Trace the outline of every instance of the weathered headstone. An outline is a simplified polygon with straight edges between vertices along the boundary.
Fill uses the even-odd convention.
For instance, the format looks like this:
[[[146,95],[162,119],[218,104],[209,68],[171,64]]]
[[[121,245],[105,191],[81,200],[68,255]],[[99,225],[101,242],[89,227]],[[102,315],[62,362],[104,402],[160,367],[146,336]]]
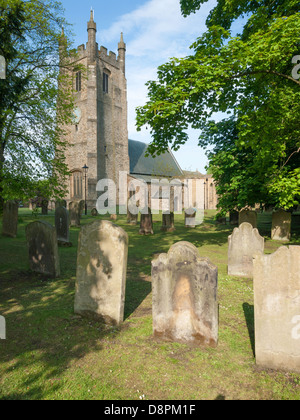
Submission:
[[[8,201],[4,203],[3,211],[2,232],[3,236],[11,237],[14,238],[17,236],[18,218],[18,208],[19,206],[17,201],[13,200]]]
[[[75,202],[69,202],[69,210],[70,226],[74,227],[78,227],[80,226],[80,222],[82,211],[80,202],[73,201]]]
[[[91,215],[92,217],[96,217],[98,214],[98,212],[96,208],[93,208],[91,211]]]
[[[139,233],[141,235],[147,235],[154,234],[153,229],[153,225],[151,209],[149,207],[147,213],[144,211],[141,212],[140,226]]]
[[[206,258],[201,258],[197,248],[189,242],[178,242],[170,248],[168,254],[160,254],[158,258],[152,261],[153,319],[153,330],[154,336],[163,340],[169,340],[216,347],[218,340],[218,308],[217,295],[218,269]]]
[[[162,225],[161,230],[167,232],[171,232],[175,230],[174,219],[174,213],[172,212],[168,212],[166,213],[162,213]]]
[[[66,208],[62,207],[57,207],[55,211],[55,228],[56,228],[58,244],[62,246],[71,246],[72,244],[70,243],[69,234],[69,214]]]
[[[257,214],[255,211],[249,210],[241,210],[239,214],[239,225],[241,225],[243,223],[249,223],[251,224],[253,228],[257,228]]]
[[[196,209],[192,208],[187,208],[189,209],[185,210],[185,227],[194,228],[195,228],[196,224]]]
[[[84,200],[80,200],[79,204],[80,208],[80,213],[82,216],[85,211],[85,202]]]
[[[48,209],[49,201],[45,199],[43,199],[41,205],[42,215],[48,215]]]
[[[75,301],[74,309],[77,314],[94,316],[110,324],[119,324],[123,321],[124,315],[125,286],[126,280],[127,261],[128,249],[128,237],[125,231],[111,222],[106,221],[97,220],[82,227],[79,237]]]
[[[237,228],[235,228],[232,234],[228,239],[228,274],[234,276],[253,278],[253,259],[256,254],[264,252],[264,238],[260,236],[258,230],[253,228],[251,224],[247,223],[243,223]]]
[[[60,276],[60,268],[58,250],[56,228],[45,222],[36,221],[26,226],[26,236],[29,253],[30,270],[55,278]]]
[[[231,211],[229,215],[229,221],[230,225],[234,225],[238,226],[239,222],[239,212],[237,211]]]
[[[138,213],[136,214],[132,214],[128,209],[127,214],[127,223],[129,223],[131,225],[136,225],[138,221]]]
[[[270,255],[259,255],[254,260],[254,298],[255,320],[255,347],[256,361],[257,365],[267,368],[291,371],[300,372],[300,246],[291,246],[289,247],[281,247],[274,253]]]
[[[60,199],[61,200],[57,200],[55,203],[55,209],[58,207],[63,207],[67,208],[67,204],[66,200]]]
[[[291,230],[292,214],[288,212],[282,211],[284,210],[280,210],[278,211],[273,213],[272,216],[272,230],[271,237],[273,240],[284,241],[290,241],[291,237]]]

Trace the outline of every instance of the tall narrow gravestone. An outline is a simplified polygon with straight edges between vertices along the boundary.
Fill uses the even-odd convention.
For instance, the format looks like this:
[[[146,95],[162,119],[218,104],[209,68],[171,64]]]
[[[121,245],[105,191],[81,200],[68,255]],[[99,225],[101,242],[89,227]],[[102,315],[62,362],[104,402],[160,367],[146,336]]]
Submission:
[[[281,247],[274,253],[270,255],[260,255],[255,258],[254,263],[254,298],[255,320],[255,345],[256,363],[260,366],[273,369],[279,369],[290,371],[300,372],[300,246],[291,246],[289,247]]]
[[[55,211],[55,228],[56,228],[58,244],[63,246],[64,245],[72,245],[70,244],[69,235],[69,214],[66,208],[62,207],[57,207]]]
[[[79,237],[77,264],[75,303],[74,307],[75,313],[82,315],[91,315],[102,320],[107,323],[119,325],[123,320],[124,316],[125,286],[126,280],[128,245],[128,237],[125,231],[111,222],[98,220],[82,227]]]
[[[255,211],[249,210],[241,210],[239,214],[239,225],[241,225],[243,223],[249,223],[251,224],[253,228],[257,228],[257,214]]]
[[[292,214],[288,212],[282,211],[284,210],[280,210],[278,211],[273,213],[272,216],[272,232],[271,237],[273,240],[284,241],[290,241],[291,237],[291,230]]]
[[[174,221],[174,213],[172,212],[168,212],[164,213],[163,211],[162,216],[162,225],[161,230],[167,232],[172,232],[175,230]]]
[[[153,336],[161,339],[216,347],[218,340],[218,312],[217,293],[218,273],[217,268],[208,259],[200,257],[198,249],[189,242],[179,242],[172,246],[167,254],[162,254],[152,262],[153,320]]]
[[[70,226],[73,227],[80,227],[80,222],[82,211],[82,207],[81,202],[78,202],[74,201],[69,203],[69,210]]]
[[[3,237],[4,236],[15,238],[17,236],[18,218],[18,202],[13,200],[11,200],[4,203],[3,213],[2,230]]]
[[[144,209],[141,213],[140,225],[139,234],[142,235],[151,235],[154,233],[153,230],[153,225],[151,209],[149,207],[147,211],[147,213]]]
[[[196,224],[196,209],[192,208],[188,208],[185,212],[185,227],[191,228],[195,228]]]
[[[53,226],[45,222],[36,221],[26,226],[26,236],[29,253],[30,270],[55,278],[60,276],[60,268],[58,250],[56,230]]]
[[[253,278],[253,259],[256,254],[264,252],[264,238],[260,236],[258,230],[253,228],[250,223],[243,223],[237,228],[235,228],[232,234],[228,239],[228,274],[234,276]]]

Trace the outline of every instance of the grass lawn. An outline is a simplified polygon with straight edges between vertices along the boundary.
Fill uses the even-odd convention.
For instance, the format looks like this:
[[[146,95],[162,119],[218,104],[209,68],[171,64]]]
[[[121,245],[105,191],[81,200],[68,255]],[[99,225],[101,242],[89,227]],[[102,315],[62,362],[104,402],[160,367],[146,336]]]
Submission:
[[[0,340],[0,399],[88,399],[145,400],[257,399],[300,399],[300,375],[276,371],[258,369],[255,364],[254,339],[253,281],[247,279],[232,278],[227,275],[227,239],[232,230],[231,226],[216,225],[213,218],[214,212],[208,210],[203,224],[195,229],[185,229],[183,216],[175,216],[176,232],[164,233],[160,232],[161,216],[154,215],[154,236],[138,236],[138,226],[127,225],[125,216],[119,216],[117,223],[129,233],[129,253],[126,290],[125,321],[120,328],[106,327],[100,323],[74,316],[73,309],[75,284],[77,244],[79,229],[71,228],[72,248],[59,248],[62,276],[55,280],[45,279],[29,271],[25,234],[25,225],[36,219],[28,209],[20,209],[18,235],[16,239],[0,237],[0,314],[6,318],[7,340]],[[189,241],[198,247],[202,256],[209,257],[219,270],[219,343],[216,349],[191,347],[181,344],[155,341],[152,336],[151,295],[151,260],[155,254],[166,252],[173,243],[183,240]],[[266,236],[266,253],[274,252],[282,244],[270,240],[270,215],[259,215],[259,231]],[[46,216],[38,216],[38,220],[44,220],[54,224],[54,212]],[[300,245],[299,231],[293,235],[291,243]],[[95,218],[82,216],[82,224],[91,222]]]

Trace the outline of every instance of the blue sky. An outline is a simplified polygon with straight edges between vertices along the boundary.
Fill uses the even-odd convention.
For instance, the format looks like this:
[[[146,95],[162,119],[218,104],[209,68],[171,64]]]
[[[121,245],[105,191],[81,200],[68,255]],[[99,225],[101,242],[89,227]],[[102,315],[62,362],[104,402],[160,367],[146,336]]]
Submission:
[[[209,0],[198,13],[194,14],[187,18],[183,18],[180,12],[180,5],[179,0],[118,0],[100,1],[92,0],[88,2],[80,0],[61,0],[64,7],[66,20],[73,25],[74,41],[74,47],[87,42],[87,30],[86,26],[89,19],[91,6],[94,10],[94,14],[97,25],[97,41],[100,47],[102,45],[117,53],[117,46],[120,39],[120,33],[124,32],[124,40],[127,46],[126,59],[126,74],[128,86],[128,122],[129,138],[150,143],[151,138],[148,130],[137,132],[135,126],[135,110],[137,106],[144,105],[147,99],[147,90],[144,84],[149,80],[155,80],[157,67],[166,62],[172,57],[184,57],[190,53],[189,47],[205,30],[205,20],[212,7],[216,4],[216,0]],[[177,152],[173,152],[182,169],[191,170],[198,170],[204,173],[207,160],[204,151],[197,146],[199,133],[195,131],[189,131],[189,141]]]

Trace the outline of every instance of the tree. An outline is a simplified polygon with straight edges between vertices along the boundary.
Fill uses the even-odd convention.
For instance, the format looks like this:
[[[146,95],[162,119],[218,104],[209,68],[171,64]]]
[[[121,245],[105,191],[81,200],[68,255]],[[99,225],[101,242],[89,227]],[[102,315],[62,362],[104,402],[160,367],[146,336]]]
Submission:
[[[38,0],[0,0],[0,42],[2,53],[6,59],[7,65],[6,80],[0,80],[0,195],[2,200],[11,199],[29,199],[36,188],[36,184],[42,179],[47,179],[53,196],[63,196],[65,187],[64,180],[67,173],[67,169],[64,159],[64,151],[66,147],[64,140],[64,126],[71,121],[74,104],[71,89],[59,89],[61,83],[70,85],[72,71],[60,72],[62,60],[71,54],[66,36],[62,34],[62,27],[67,24],[62,16],[63,12],[61,4],[53,0],[42,1]]]
[[[300,107],[300,81],[292,77],[292,59],[299,51],[300,16],[297,1],[238,1],[220,0],[207,19],[207,30],[192,46],[194,53],[182,59],[173,59],[158,68],[158,81],[148,83],[149,103],[137,109],[137,126],[150,125],[153,141],[148,150],[153,155],[161,153],[169,144],[175,151],[189,139],[186,130],[190,127],[203,130],[198,145],[205,147],[212,144],[216,148],[209,153],[210,167],[215,180],[223,211],[236,207],[240,208],[258,203],[271,204],[288,209],[300,202],[300,177],[299,162],[300,142],[298,118]],[[204,0],[181,0],[182,13],[186,16],[200,8]],[[232,23],[240,16],[248,17],[240,35],[233,37],[231,33]],[[231,114],[231,119],[215,123],[212,117],[216,111]]]

